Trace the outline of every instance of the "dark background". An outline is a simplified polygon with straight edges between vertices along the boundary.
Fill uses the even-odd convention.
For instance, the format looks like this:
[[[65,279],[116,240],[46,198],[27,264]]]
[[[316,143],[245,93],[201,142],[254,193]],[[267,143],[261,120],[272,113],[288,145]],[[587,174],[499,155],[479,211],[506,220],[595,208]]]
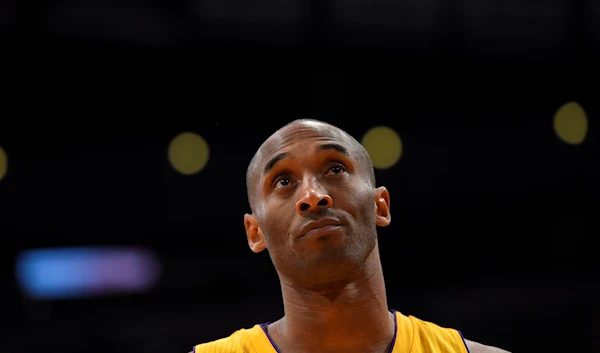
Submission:
[[[1,352],[187,352],[196,344],[226,336],[237,329],[282,316],[279,283],[266,252],[256,256],[247,248],[242,215],[248,211],[244,175],[247,164],[260,143],[279,127],[295,118],[317,118],[336,124],[358,138],[375,125],[393,126],[403,139],[404,155],[394,168],[377,171],[378,184],[387,186],[392,196],[392,225],[380,231],[380,245],[391,307],[441,325],[460,329],[467,338],[516,352],[599,351],[600,335],[595,236],[598,232],[598,78],[600,2],[559,0],[550,2],[435,0],[405,2],[375,1],[224,1],[3,1],[0,5],[1,54],[4,64],[0,144],[11,158],[8,174],[0,183],[2,318]],[[31,300],[22,295],[15,280],[14,260],[23,249],[86,245],[141,245],[154,249],[164,269],[158,286],[146,294],[73,300]],[[170,167],[165,150],[173,137],[183,131],[194,131],[205,137],[211,149],[210,163],[200,174],[183,176]],[[552,120],[558,108],[569,101],[578,101],[588,113],[589,133],[579,146],[563,143],[553,131]]]

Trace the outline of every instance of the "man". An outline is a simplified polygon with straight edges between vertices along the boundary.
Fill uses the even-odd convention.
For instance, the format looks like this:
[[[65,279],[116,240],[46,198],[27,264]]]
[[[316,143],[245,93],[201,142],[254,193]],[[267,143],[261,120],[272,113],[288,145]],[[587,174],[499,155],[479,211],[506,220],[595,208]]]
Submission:
[[[388,308],[385,285],[379,255],[376,226],[383,227],[390,225],[390,195],[385,187],[376,187],[374,172],[369,155],[358,141],[340,129],[323,122],[312,120],[296,120],[277,131],[262,144],[250,163],[247,173],[248,198],[251,212],[243,217],[249,246],[255,254],[267,249],[280,279],[285,314],[280,320],[267,324],[258,324],[249,329],[240,329],[228,337],[195,346],[194,353],[446,353],[508,353],[503,350],[464,339],[459,331],[407,316]]]

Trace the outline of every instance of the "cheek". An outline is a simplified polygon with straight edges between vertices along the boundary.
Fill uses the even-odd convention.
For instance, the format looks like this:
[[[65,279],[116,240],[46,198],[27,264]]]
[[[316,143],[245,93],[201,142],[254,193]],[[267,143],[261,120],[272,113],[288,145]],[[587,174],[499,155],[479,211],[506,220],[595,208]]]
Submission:
[[[341,194],[340,201],[341,199],[340,208],[344,209],[351,214],[352,217],[363,222],[372,218],[374,218],[374,204],[372,194],[364,191],[358,191],[354,189],[343,190]]]
[[[289,228],[292,223],[289,210],[285,206],[279,205],[272,205],[269,211],[265,213],[263,218],[258,221],[268,244],[272,244],[276,245],[285,242],[289,233]]]

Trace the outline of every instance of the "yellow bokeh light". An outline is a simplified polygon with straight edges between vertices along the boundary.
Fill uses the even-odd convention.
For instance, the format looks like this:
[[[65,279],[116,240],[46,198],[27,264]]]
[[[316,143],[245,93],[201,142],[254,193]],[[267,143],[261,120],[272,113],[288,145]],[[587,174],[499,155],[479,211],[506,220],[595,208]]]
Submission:
[[[566,143],[577,145],[582,143],[587,135],[588,125],[587,115],[584,109],[576,102],[569,102],[559,108],[554,117],[553,125],[555,132],[560,139]]]
[[[371,129],[364,135],[361,143],[368,152],[374,167],[380,169],[386,169],[395,165],[399,160],[402,154],[402,143],[398,134],[391,128],[384,126],[378,126]]]
[[[5,176],[8,170],[8,157],[6,153],[2,147],[0,147],[0,180],[2,180]]]
[[[199,172],[207,165],[209,158],[209,148],[207,142],[198,134],[190,132],[183,132],[175,137],[171,142],[168,149],[168,158],[171,165],[178,172],[185,175],[191,175]]]

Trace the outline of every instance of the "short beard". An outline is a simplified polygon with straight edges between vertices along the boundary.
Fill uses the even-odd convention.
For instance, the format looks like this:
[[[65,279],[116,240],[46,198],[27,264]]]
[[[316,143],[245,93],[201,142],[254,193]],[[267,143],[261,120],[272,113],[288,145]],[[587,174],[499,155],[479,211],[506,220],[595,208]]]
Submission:
[[[342,247],[326,250],[312,257],[302,259],[294,264],[284,275],[292,280],[302,286],[306,286],[313,289],[328,288],[336,283],[342,285],[353,280],[356,276],[364,270],[364,265],[369,257],[375,249],[377,244],[377,236],[372,236],[368,241],[358,245],[355,243],[348,247]],[[294,258],[295,254],[289,254],[289,258]]]

